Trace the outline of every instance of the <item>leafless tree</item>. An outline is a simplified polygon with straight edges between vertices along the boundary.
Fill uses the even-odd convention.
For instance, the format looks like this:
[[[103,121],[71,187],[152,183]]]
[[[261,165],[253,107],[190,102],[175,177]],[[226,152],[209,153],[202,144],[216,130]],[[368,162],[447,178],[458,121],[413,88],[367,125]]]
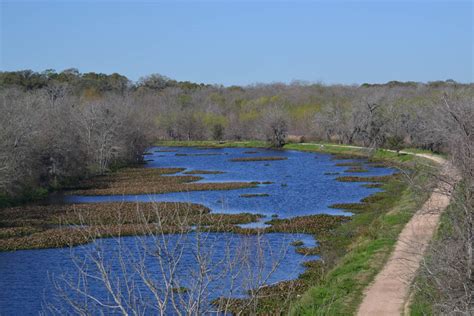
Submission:
[[[248,235],[222,234],[217,236],[200,225],[189,227],[187,214],[180,210],[176,210],[176,214],[163,214],[157,211],[154,215],[155,219],[151,225],[148,217],[137,206],[136,225],[145,235],[126,240],[122,237],[104,240],[96,240],[107,226],[96,222],[90,222],[82,232],[89,239],[94,240],[93,244],[71,249],[71,256],[74,266],[73,270],[61,275],[53,276],[56,291],[56,295],[45,303],[46,312],[53,314],[75,313],[80,314],[114,314],[129,315],[158,314],[197,315],[208,314],[255,313],[262,290],[279,266],[288,249],[289,243],[279,247],[271,247],[263,234]],[[245,298],[239,305],[235,304],[234,298]],[[120,218],[119,210],[116,219]]]

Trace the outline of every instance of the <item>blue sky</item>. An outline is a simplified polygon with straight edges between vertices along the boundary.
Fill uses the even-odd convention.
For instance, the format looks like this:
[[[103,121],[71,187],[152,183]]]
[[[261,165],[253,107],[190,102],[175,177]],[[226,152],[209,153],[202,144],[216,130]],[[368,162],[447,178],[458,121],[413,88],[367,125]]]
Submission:
[[[212,1],[208,2],[188,1],[149,2],[101,1],[1,1],[1,70],[32,69],[38,71],[50,68],[58,70],[74,67],[83,72],[122,73],[134,81],[145,74],[159,73],[175,79],[228,85],[261,82],[289,82],[293,80],[318,81],[346,84],[398,80],[426,81],[452,79],[463,82],[473,82],[473,2],[439,1],[373,1],[369,2],[349,1],[296,1],[290,2]]]

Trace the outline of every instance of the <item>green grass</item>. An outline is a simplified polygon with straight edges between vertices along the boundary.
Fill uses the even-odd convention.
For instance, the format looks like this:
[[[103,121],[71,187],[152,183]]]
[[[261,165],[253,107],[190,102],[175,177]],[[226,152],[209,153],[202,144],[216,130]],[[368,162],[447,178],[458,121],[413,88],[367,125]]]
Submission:
[[[431,190],[426,190],[422,194],[415,192],[412,186],[396,177],[394,177],[383,184],[384,192],[380,193],[381,198],[373,199],[355,214],[351,220],[339,226],[328,234],[317,235],[321,248],[321,256],[324,261],[324,274],[320,272],[321,266],[314,271],[309,266],[307,271],[301,275],[299,279],[311,284],[300,299],[293,302],[290,311],[292,315],[348,315],[355,314],[362,300],[364,290],[382,268],[394,247],[400,232],[413,215],[421,206],[428,196]],[[342,145],[326,143],[310,144],[298,144],[294,143],[285,145],[283,149],[311,152],[318,152],[350,157],[368,157],[370,161],[387,163],[392,166],[396,165],[412,169],[416,186],[428,187],[430,180],[425,175],[424,167],[436,165],[426,159],[408,154],[392,152],[381,149],[374,150],[362,148],[352,148]],[[255,141],[247,142],[162,142],[158,145],[169,146],[204,146],[227,147],[270,147],[265,142]],[[419,304],[413,307],[413,311],[421,310],[426,311],[425,304],[420,300]],[[413,153],[432,153],[428,151],[416,149],[406,149],[402,151]],[[279,306],[279,301],[267,302],[266,306]]]
[[[422,204],[429,193],[423,196],[415,193],[407,183],[395,179],[384,184],[385,192],[379,193],[384,197],[369,204],[367,208],[353,216],[352,220],[336,229],[334,233],[327,237],[319,238],[323,246],[322,257],[329,261],[328,265],[333,266],[320,282],[309,289],[297,303],[290,309],[293,315],[350,315],[355,313],[363,298],[363,292],[383,266],[388,258],[404,225],[409,221],[412,215]],[[415,177],[417,184],[423,185],[429,180],[420,174]]]
[[[37,188],[25,189],[22,193],[15,197],[9,196],[10,195],[0,193],[0,208],[13,207],[11,206],[21,205],[27,203],[44,199],[48,196],[49,192],[46,188],[39,187]]]
[[[316,152],[332,154],[339,154],[357,157],[369,157],[374,160],[383,161],[394,163],[404,164],[408,162],[422,162],[427,163],[426,159],[406,154],[389,151],[383,149],[353,148],[347,147],[347,145],[329,143],[327,142],[320,142],[316,143],[289,143],[284,146],[284,149],[304,151]],[[249,140],[247,141],[160,141],[155,143],[156,146],[164,146],[175,147],[179,146],[188,147],[209,147],[214,148],[237,147],[271,148],[268,142],[256,140]],[[431,151],[427,150],[412,148],[401,149],[405,152],[431,154],[436,156],[445,157],[445,155],[439,154],[433,154]]]
[[[415,193],[411,186],[397,177],[393,177],[383,184],[384,192],[380,193],[381,198],[372,199],[349,220],[326,233],[318,233],[317,237],[320,245],[321,256],[324,261],[323,274],[319,264],[309,268],[297,279],[309,285],[301,298],[293,302],[290,312],[295,315],[350,315],[355,313],[363,297],[363,292],[383,266],[391,253],[400,232],[416,210],[421,206],[430,192],[426,189],[423,194]],[[425,187],[430,180],[423,176],[422,166],[428,164],[425,159],[406,154],[399,154],[383,150],[374,150],[351,148],[339,145],[325,143],[323,147],[319,144],[287,144],[283,149],[325,153],[355,157],[368,157],[374,161],[381,161],[406,167],[415,168],[415,184]],[[223,148],[224,147],[252,147],[269,148],[268,143],[260,141],[227,142],[207,141],[163,141],[157,143],[158,146],[186,146]],[[425,302],[420,297],[412,306],[412,315],[421,315],[428,310]],[[268,302],[270,312],[272,307],[281,305],[281,301]],[[418,166],[415,162],[422,162]]]

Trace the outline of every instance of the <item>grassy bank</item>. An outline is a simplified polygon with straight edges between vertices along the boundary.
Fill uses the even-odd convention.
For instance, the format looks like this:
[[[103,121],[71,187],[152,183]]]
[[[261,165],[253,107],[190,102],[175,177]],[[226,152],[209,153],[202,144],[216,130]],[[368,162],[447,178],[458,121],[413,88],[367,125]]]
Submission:
[[[427,189],[420,193],[400,174],[395,176],[375,177],[339,177],[339,181],[362,182],[361,185],[381,187],[383,191],[358,203],[335,205],[334,207],[347,209],[354,213],[352,217],[321,215],[305,216],[288,219],[272,219],[264,230],[241,228],[234,224],[254,222],[259,219],[258,215],[244,214],[231,215],[211,214],[207,211],[200,210],[195,214],[189,214],[185,217],[178,216],[181,227],[174,225],[164,226],[164,232],[175,232],[199,224],[211,231],[231,231],[240,233],[273,232],[309,233],[315,235],[320,245],[316,248],[307,248],[302,245],[297,250],[302,253],[320,254],[322,260],[305,263],[307,270],[295,280],[282,282],[264,289],[258,303],[259,312],[273,314],[289,310],[296,315],[346,315],[355,313],[362,298],[364,288],[371,282],[387,260],[401,230],[431,192]],[[57,241],[72,242],[67,239],[60,239],[56,224],[65,222],[79,226],[85,219],[103,224],[95,226],[94,237],[146,234],[152,231],[152,226],[138,226],[131,216],[133,207],[129,206],[129,215],[123,214],[115,222],[110,215],[115,212],[110,203],[79,207],[82,216],[70,215],[71,211],[60,210],[61,218],[53,211],[51,216],[38,231],[36,226],[19,224],[37,221],[34,215],[43,216],[49,211],[39,210],[26,213],[33,215],[26,222],[22,212],[16,211],[15,225],[4,223],[5,230],[0,229],[0,249],[37,248],[37,243],[45,247],[60,246]],[[173,174],[184,170],[175,168],[163,169],[145,169],[135,168],[120,170],[108,176],[82,183],[82,189],[74,193],[91,195],[112,194],[133,194],[182,191],[228,189],[255,186],[259,183],[236,183],[234,187],[204,187],[209,184],[192,183],[201,178],[195,175],[177,176]],[[425,175],[424,169],[430,165],[422,158],[390,151],[361,149],[329,144],[288,144],[283,149],[333,154],[337,158],[367,157],[376,165],[400,166],[405,170],[410,170],[412,184],[425,188],[430,188],[430,180]],[[198,141],[194,142],[158,142],[162,146],[194,146],[203,148],[232,147],[254,147],[267,148],[268,144],[259,141],[231,142]],[[91,241],[82,237],[86,234],[78,234],[77,230],[84,231],[87,227],[66,227],[63,233],[67,236],[78,236],[75,244]],[[89,206],[106,209],[99,218],[93,217],[99,209],[87,210]],[[148,215],[147,224],[154,221],[153,213],[143,206]],[[237,310],[243,303],[239,300],[233,300]],[[19,228],[11,231],[10,226]]]
[[[426,175],[426,168],[433,168],[435,164],[425,159],[406,153],[430,153],[425,151],[414,149],[407,149],[405,154],[379,149],[354,148],[335,144],[299,144],[286,144],[283,149],[332,154],[337,158],[352,158],[359,157],[368,158],[376,166],[390,165],[410,171],[412,184],[407,182],[402,175],[370,179],[365,177],[340,177],[339,181],[351,181],[374,182],[373,186],[381,187],[384,191],[358,203],[338,206],[355,213],[351,219],[324,231],[319,230],[316,236],[320,244],[318,251],[323,259],[316,264],[307,264],[307,270],[298,279],[265,288],[263,297],[259,302],[259,310],[263,313],[283,312],[289,308],[294,315],[349,315],[355,313],[363,297],[363,291],[382,268],[389,256],[403,227],[429,196],[431,181]],[[255,147],[268,147],[266,143],[258,142],[159,142],[160,146]],[[292,232],[302,232],[310,226],[304,224],[321,218],[290,220]],[[426,188],[422,192],[416,191],[416,187]],[[279,230],[277,225],[267,230]],[[292,292],[283,296],[282,291]],[[239,306],[239,300],[235,300],[235,306]],[[278,219],[269,223],[277,224]],[[377,183],[383,180],[383,184]]]
[[[431,151],[413,148],[402,149],[400,153],[389,151],[382,149],[354,148],[350,146],[343,145],[324,142],[316,143],[290,143],[285,145],[282,149],[332,154],[336,156],[350,158],[359,157],[368,158],[373,161],[386,162],[392,165],[395,164],[405,166],[413,166],[414,163],[418,163],[433,166],[434,163],[426,159],[411,155],[406,153],[412,153],[429,154],[434,155]],[[263,141],[251,140],[249,141],[160,141],[155,143],[156,146],[185,147],[219,148],[232,147],[247,148],[245,147],[264,148],[270,148],[270,144]],[[445,155],[439,154],[440,158]]]
[[[354,314],[363,297],[363,290],[367,287],[384,265],[395,245],[398,235],[414,213],[418,210],[429,195],[427,191],[423,194],[417,192],[403,180],[393,179],[383,185],[384,192],[378,194],[378,199],[369,199],[370,203],[364,203],[356,209],[350,209],[356,213],[350,221],[343,225],[327,236],[320,237],[323,246],[322,255],[329,270],[319,282],[310,288],[304,295],[292,308],[292,313],[296,315],[347,315]],[[425,177],[421,171],[417,170],[413,179],[417,185],[428,185],[429,179]]]

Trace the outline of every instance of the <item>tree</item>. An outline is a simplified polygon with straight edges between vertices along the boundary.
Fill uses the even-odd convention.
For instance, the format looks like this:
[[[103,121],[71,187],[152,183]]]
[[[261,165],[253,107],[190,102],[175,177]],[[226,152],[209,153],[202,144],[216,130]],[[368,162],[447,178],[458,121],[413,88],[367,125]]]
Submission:
[[[212,136],[214,140],[222,140],[224,135],[224,128],[222,124],[218,123],[217,123],[213,125]]]
[[[280,148],[284,146],[286,142],[286,138],[288,134],[288,125],[287,120],[284,113],[280,110],[275,107],[271,107],[270,109],[265,112],[264,116],[265,132],[267,139],[273,147]]]

